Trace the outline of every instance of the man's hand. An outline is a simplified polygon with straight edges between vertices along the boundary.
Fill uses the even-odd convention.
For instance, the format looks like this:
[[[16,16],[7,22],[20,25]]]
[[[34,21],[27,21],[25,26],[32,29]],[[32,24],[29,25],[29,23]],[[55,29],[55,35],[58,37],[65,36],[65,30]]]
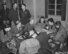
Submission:
[[[48,41],[49,43],[52,42],[52,39],[49,39]]]

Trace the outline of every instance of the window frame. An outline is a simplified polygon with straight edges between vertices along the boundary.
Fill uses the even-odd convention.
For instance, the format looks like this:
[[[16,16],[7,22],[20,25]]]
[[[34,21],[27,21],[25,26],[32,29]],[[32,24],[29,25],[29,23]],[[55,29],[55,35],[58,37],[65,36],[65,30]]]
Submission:
[[[63,3],[62,1],[63,5],[62,3],[62,8],[61,12],[62,10],[61,16],[57,15],[58,16],[54,15],[49,15],[48,12],[48,0],[45,0],[45,18],[49,18],[51,16],[52,17],[59,18],[63,21],[67,20],[66,19],[66,5],[67,1],[66,3],[67,0],[63,0]],[[59,3],[59,5],[60,5],[60,4]]]
[[[59,13],[59,11],[63,12],[61,10],[57,10],[57,5],[63,5],[61,4],[57,4],[57,0],[55,0],[55,3],[54,4],[48,4],[48,10],[46,11],[48,11],[48,15],[53,15],[58,16],[62,16],[60,14],[58,15],[57,12],[58,11]],[[53,9],[49,9],[49,5],[54,5],[55,8]],[[52,11],[50,10],[54,11],[54,14],[49,14],[49,10]],[[49,0],[48,1],[48,3],[49,3]],[[61,8],[62,8],[62,7],[61,6]]]

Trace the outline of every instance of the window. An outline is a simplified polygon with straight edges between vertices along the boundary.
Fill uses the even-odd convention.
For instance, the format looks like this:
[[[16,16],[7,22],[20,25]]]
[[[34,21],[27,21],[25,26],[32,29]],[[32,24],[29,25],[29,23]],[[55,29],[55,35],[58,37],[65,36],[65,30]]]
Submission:
[[[17,1],[20,5],[21,4],[23,3],[23,0],[11,0],[12,3],[17,3]]]
[[[63,1],[61,0],[48,0],[48,15],[56,15],[57,17],[57,15],[61,16],[62,12],[62,5]]]

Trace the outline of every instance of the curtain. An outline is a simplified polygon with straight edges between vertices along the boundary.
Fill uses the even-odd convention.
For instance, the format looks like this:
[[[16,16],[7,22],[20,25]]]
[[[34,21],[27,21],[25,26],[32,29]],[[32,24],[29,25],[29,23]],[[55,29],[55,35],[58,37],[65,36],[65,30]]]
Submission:
[[[62,5],[62,11],[61,20],[64,21],[66,20],[66,0],[63,0]]]
[[[45,18],[48,18],[48,10],[47,12],[48,6],[48,0],[45,0]]]

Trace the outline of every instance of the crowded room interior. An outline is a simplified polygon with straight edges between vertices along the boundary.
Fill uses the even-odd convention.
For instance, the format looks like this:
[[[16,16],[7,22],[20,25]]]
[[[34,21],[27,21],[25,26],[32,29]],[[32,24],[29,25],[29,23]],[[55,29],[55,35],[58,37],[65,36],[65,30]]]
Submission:
[[[0,54],[68,54],[68,0],[0,0]]]

